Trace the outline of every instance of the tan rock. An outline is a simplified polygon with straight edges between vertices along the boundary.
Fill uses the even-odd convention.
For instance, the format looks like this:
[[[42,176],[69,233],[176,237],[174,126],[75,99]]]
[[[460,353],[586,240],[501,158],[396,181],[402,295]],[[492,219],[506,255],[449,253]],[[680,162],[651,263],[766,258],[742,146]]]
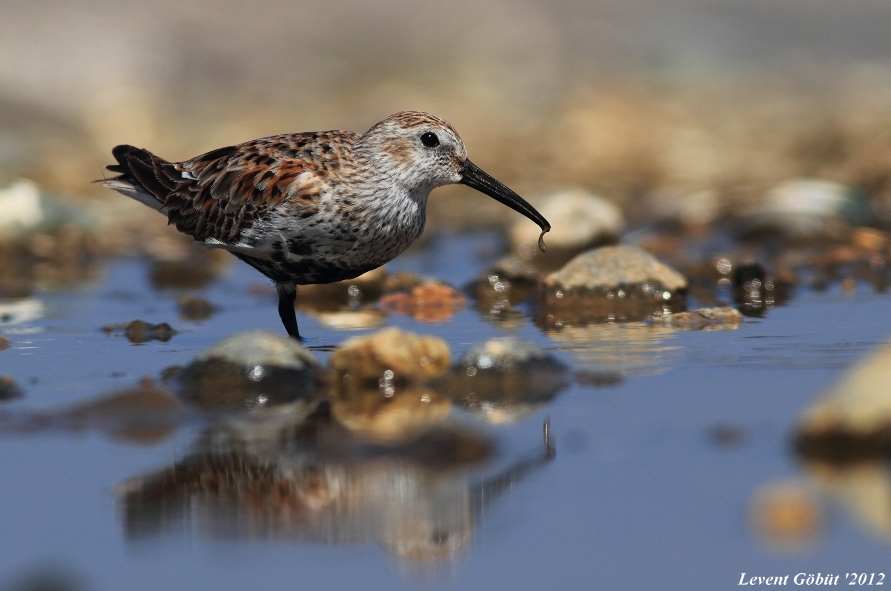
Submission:
[[[340,378],[357,383],[376,383],[382,379],[387,379],[395,383],[420,383],[441,375],[450,367],[450,352],[447,344],[441,339],[435,337],[423,336],[393,328],[387,328],[367,336],[357,337],[347,340],[331,354],[329,366]]]

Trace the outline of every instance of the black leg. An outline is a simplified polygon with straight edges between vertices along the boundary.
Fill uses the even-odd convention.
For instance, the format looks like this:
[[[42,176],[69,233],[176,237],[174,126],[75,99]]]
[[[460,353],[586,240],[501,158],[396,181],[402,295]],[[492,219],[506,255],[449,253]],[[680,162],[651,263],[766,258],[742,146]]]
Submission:
[[[304,342],[304,339],[300,336],[298,328],[294,304],[296,299],[296,286],[292,284],[276,284],[276,286],[279,297],[278,311],[283,324],[289,336],[300,342]]]

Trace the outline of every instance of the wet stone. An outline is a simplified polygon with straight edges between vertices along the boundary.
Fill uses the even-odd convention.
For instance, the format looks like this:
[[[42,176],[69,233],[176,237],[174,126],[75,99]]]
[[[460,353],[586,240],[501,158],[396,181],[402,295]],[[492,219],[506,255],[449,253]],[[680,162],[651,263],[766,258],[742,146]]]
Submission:
[[[450,361],[450,351],[445,341],[436,337],[419,335],[396,328],[387,328],[368,335],[351,338],[340,345],[330,356],[329,365],[335,376],[335,382],[350,388],[368,384],[376,385],[384,381],[395,385],[409,383],[423,383],[447,371]]]
[[[376,301],[384,291],[384,284],[388,277],[386,269],[381,267],[365,273],[353,279],[327,284],[307,285],[299,287],[296,304],[299,309],[314,312],[324,313],[346,309],[354,310],[359,308],[364,304]]]
[[[548,330],[566,325],[582,326],[592,323],[615,320],[641,320],[668,312],[683,310],[687,281],[682,275],[640,249],[626,246],[610,246],[592,250],[579,255],[558,271],[547,276],[539,288],[539,306],[536,312],[536,323]]]
[[[216,306],[209,301],[203,298],[184,296],[178,299],[177,304],[179,315],[182,320],[197,321],[209,319],[217,310]]]
[[[121,324],[117,325],[106,325],[102,330],[109,335],[120,332],[132,343],[136,344],[140,344],[155,340],[166,342],[178,333],[168,323],[151,324],[141,320],[135,320],[125,325]]]
[[[513,422],[539,409],[556,396],[572,379],[568,367],[549,353],[532,344],[513,337],[489,339],[471,348],[450,373],[435,382],[434,386],[437,391],[453,399],[456,404],[481,415],[492,423]]]
[[[9,348],[11,343],[10,340],[4,337],[0,336],[0,351],[3,351]]]
[[[262,331],[249,331],[229,337],[202,353],[176,376],[180,398],[206,410],[235,410],[256,409],[310,399],[317,390],[320,365],[308,350],[292,339]]]
[[[0,402],[16,399],[24,396],[23,392],[13,378],[6,376],[0,375]]]
[[[653,318],[652,322],[654,326],[662,326],[685,330],[735,330],[741,326],[744,316],[738,309],[727,307],[717,307],[713,308],[704,308],[687,312],[680,312]]]
[[[439,283],[423,283],[406,292],[388,293],[381,298],[379,305],[382,309],[388,312],[408,315],[421,322],[439,322],[449,319],[458,311],[466,307],[467,301],[465,296],[450,286]]]
[[[185,260],[161,261],[155,261],[150,269],[149,278],[152,287],[159,289],[199,289],[207,287],[217,278],[219,270],[210,254],[197,254]]]
[[[749,506],[749,521],[753,534],[765,545],[775,549],[787,551],[801,551],[813,547],[819,540],[823,531],[825,519],[823,508],[813,491],[809,487],[794,481],[781,481],[764,485],[754,494]]]

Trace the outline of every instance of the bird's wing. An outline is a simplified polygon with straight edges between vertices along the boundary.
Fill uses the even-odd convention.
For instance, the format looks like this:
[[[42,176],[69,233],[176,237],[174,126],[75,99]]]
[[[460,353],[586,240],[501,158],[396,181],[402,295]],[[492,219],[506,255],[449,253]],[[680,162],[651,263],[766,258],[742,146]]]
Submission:
[[[285,203],[289,214],[299,219],[306,219],[318,213],[319,195],[331,174],[336,172],[349,158],[356,133],[328,132],[289,134],[264,138],[212,151],[183,162],[172,164],[155,171],[160,181],[171,188],[163,203],[170,222],[181,231],[214,246],[239,246],[241,234],[271,211]]]

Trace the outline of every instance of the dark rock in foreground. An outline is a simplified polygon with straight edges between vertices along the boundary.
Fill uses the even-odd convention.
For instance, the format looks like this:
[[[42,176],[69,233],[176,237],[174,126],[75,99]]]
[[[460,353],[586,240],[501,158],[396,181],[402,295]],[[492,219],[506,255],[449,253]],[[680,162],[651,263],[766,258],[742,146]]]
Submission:
[[[532,344],[512,337],[491,339],[473,347],[453,370],[434,384],[436,391],[453,399],[456,404],[482,416],[492,423],[513,422],[539,409],[556,396],[571,380],[568,367],[549,353]]]
[[[261,331],[250,331],[235,335],[220,342],[198,356],[178,377],[180,394],[183,399],[205,409],[233,410],[259,408],[311,398],[318,388],[319,364],[308,350],[292,339]]]

